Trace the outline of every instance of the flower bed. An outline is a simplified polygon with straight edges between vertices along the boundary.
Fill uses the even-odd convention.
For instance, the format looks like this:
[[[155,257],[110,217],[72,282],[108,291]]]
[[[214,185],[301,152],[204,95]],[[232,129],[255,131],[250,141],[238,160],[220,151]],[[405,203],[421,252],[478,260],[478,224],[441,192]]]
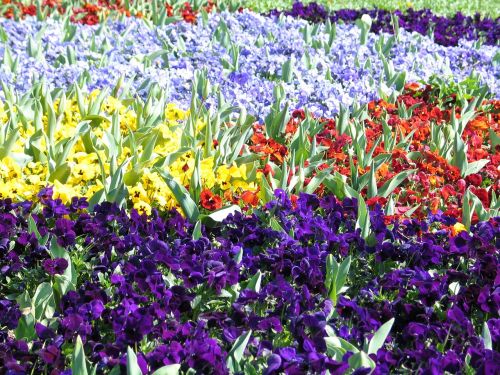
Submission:
[[[4,0],[1,9],[0,44],[0,374],[105,375],[244,374],[375,374],[400,373],[433,374],[498,374],[499,324],[500,120],[497,21],[475,18],[441,18],[424,11],[394,12],[400,21],[381,10],[362,15],[356,11],[341,11],[329,16],[318,5],[295,5],[290,16],[268,17],[240,9],[240,1],[191,2],[151,0],[17,2]],[[435,26],[434,40],[411,31],[425,33]],[[313,24],[294,16],[322,22]]]
[[[321,5],[314,2],[307,4],[295,2],[290,10],[280,11],[275,9],[269,13],[276,16],[283,14],[297,18],[301,18],[313,22],[323,22],[329,19],[333,22],[340,22],[352,23],[360,19],[365,14],[370,16],[373,20],[371,31],[377,33],[383,32],[392,33],[398,27],[425,35],[431,34],[434,41],[438,44],[448,46],[458,45],[461,39],[472,40],[482,39],[486,44],[497,45],[500,35],[500,18],[493,19],[488,17],[482,18],[478,13],[474,16],[466,16],[459,12],[452,17],[448,17],[436,15],[429,9],[415,10],[411,8],[405,11],[392,11],[381,9],[340,9],[330,13]]]
[[[366,44],[361,45],[361,29],[355,25],[320,26],[313,35],[313,28],[304,21],[287,18],[282,22],[248,12],[233,14],[210,14],[207,23],[195,25],[180,23],[162,27],[145,27],[142,20],[128,19],[124,22],[107,22],[100,28],[79,25],[71,31],[63,22],[55,21],[44,25],[31,19],[20,23],[5,20],[2,24],[6,32],[11,59],[4,62],[0,69],[0,80],[23,94],[43,75],[48,88],[68,88],[75,82],[86,83],[87,90],[113,88],[121,76],[131,95],[138,94],[145,98],[152,84],[157,82],[169,100],[186,110],[191,100],[191,83],[196,70],[207,69],[207,77],[213,85],[218,85],[226,100],[231,104],[244,106],[249,113],[263,119],[274,101],[273,88],[281,84],[292,109],[307,108],[318,116],[334,116],[341,106],[352,106],[354,102],[365,103],[403,87],[402,83],[422,80],[427,82],[434,74],[450,81],[459,82],[470,78],[472,74],[477,75],[475,86],[487,85],[496,98],[500,97],[500,71],[495,59],[497,48],[493,46],[482,46],[476,50],[466,43],[459,47],[442,47],[425,37],[401,30],[398,42],[386,34],[378,35],[366,33]],[[206,100],[212,106],[216,105],[216,96]],[[65,42],[60,35],[70,35]],[[141,44],[134,43],[140,37]]]
[[[365,241],[356,227],[357,207],[355,200],[321,199],[302,193],[293,208],[285,193],[277,191],[276,199],[248,217],[239,214],[227,218],[221,227],[201,227],[199,232],[177,213],[147,216],[126,212],[106,203],[87,213],[85,200],[74,199],[68,207],[51,198],[51,189],[40,192],[38,201],[14,204],[9,200],[1,201],[1,233],[8,247],[1,253],[2,274],[11,281],[2,285],[2,296],[16,295],[16,301],[2,299],[2,336],[0,365],[12,372],[63,372],[71,359],[77,335],[86,344],[78,348],[99,372],[137,367],[144,373],[177,363],[182,371],[224,373],[241,370],[265,373],[343,372],[348,369],[375,368],[378,374],[392,370],[450,372],[475,370],[487,374],[498,366],[498,353],[491,348],[499,342],[499,320],[494,317],[500,302],[495,290],[499,231],[498,219],[477,224],[468,232],[452,218],[434,214],[423,220],[406,220],[387,223],[379,207],[368,214],[373,228],[372,237]],[[126,357],[127,348],[134,348],[138,362],[132,365]]]
[[[387,215],[423,217],[439,209],[465,223],[496,215],[499,208],[497,198],[500,189],[498,144],[499,122],[499,101],[467,100],[445,92],[441,87],[409,85],[393,105],[381,99],[370,102],[365,110],[346,115],[345,119],[316,118],[301,110],[279,112],[279,104],[263,124],[222,108],[213,116],[202,106],[187,113],[162,100],[139,112],[141,101],[131,102],[94,91],[89,97],[80,96],[52,98],[44,95],[24,103],[17,113],[23,116],[22,122],[11,110],[13,102],[4,107],[3,117],[19,121],[17,130],[7,133],[7,138],[13,140],[0,163],[0,198],[31,199],[45,186],[54,185],[55,197],[68,204],[73,196],[85,196],[92,205],[107,200],[150,214],[152,207],[163,210],[179,207],[186,197],[210,211],[233,205],[248,209],[267,202],[277,187],[285,189],[294,198],[301,191],[322,195],[333,194],[339,199],[362,196],[369,206],[381,203]],[[27,110],[39,100],[49,106],[38,113]],[[469,198],[475,201],[475,207],[468,213],[462,209]]]

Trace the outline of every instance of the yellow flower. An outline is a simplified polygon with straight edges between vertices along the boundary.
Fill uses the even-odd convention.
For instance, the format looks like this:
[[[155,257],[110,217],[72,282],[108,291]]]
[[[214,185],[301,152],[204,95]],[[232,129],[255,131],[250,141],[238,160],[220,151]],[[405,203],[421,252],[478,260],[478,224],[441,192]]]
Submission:
[[[95,193],[96,193],[103,188],[102,184],[100,180],[96,180],[96,183],[92,185],[90,185],[84,195],[87,199],[91,199]]]
[[[133,207],[140,213],[143,214],[150,215],[151,213],[151,206],[147,203],[141,200],[140,200],[136,202]]]
[[[129,196],[133,203],[144,201],[148,203],[150,202],[147,193],[142,184],[143,183],[139,183],[134,186],[135,187],[128,188],[129,194]]]
[[[5,198],[9,198],[18,199],[18,198],[23,199],[24,185],[21,181],[16,179],[17,180],[9,180],[4,183],[0,183],[0,198],[5,199]]]
[[[17,163],[11,158],[9,157],[5,157],[4,159],[0,161],[0,177],[7,179],[16,179],[21,177],[21,169]]]
[[[453,225],[452,230],[452,236],[455,236],[461,232],[467,230],[465,226],[461,223],[457,222],[457,223]]]
[[[65,184],[63,184],[57,180],[55,180],[53,184],[54,198],[59,199],[61,199],[63,203],[70,203],[72,198],[76,196],[80,196],[80,190],[78,186],[73,186],[75,187]]]
[[[168,103],[166,108],[165,111],[166,118],[171,121],[177,121],[181,120],[181,121],[186,119],[188,115],[188,111],[183,111],[177,107],[177,105],[173,103]]]
[[[124,134],[128,134],[129,130],[136,130],[137,128],[137,115],[134,111],[130,110],[126,112],[120,118],[120,127],[123,133]]]
[[[111,96],[110,96],[104,101],[103,106],[103,110],[110,114],[111,114],[116,111],[122,111],[125,109],[121,102],[117,99]]]

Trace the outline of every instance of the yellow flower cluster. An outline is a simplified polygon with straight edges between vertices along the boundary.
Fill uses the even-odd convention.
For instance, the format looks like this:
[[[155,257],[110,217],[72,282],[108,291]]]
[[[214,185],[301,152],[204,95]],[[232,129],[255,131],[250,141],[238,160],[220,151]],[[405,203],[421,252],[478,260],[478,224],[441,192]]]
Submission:
[[[61,100],[54,100],[54,110],[60,119],[51,144],[46,136],[49,122],[47,114],[42,115],[43,132],[37,131],[34,120],[24,124],[19,124],[19,136],[9,155],[0,160],[0,199],[9,197],[18,200],[33,199],[42,187],[53,185],[55,197],[67,203],[75,196],[83,196],[89,199],[104,187],[104,183],[110,179],[111,159],[105,147],[90,149],[84,140],[85,134],[79,135],[69,151],[59,170],[49,169],[51,146],[67,144],[76,133],[81,122],[85,119],[80,113],[77,99],[67,99],[64,108],[60,108]],[[124,180],[128,193],[130,205],[140,211],[150,214],[152,207],[167,210],[178,206],[174,196],[161,176],[153,170],[153,164],[163,157],[179,151],[183,125],[189,114],[170,102],[167,106],[161,122],[152,127],[137,129],[138,115],[133,109],[114,97],[108,96],[101,105],[100,121],[93,123],[91,133],[96,143],[108,145],[112,127],[112,116],[118,115],[122,140],[129,139],[133,134],[135,153],[132,149],[131,142],[121,142],[118,155],[114,161],[116,165],[126,164]],[[258,184],[254,182],[247,182],[247,165],[217,166],[212,156],[200,160],[200,178],[203,189],[243,191],[256,191]],[[166,169],[181,185],[188,186],[195,167],[195,155],[193,151],[187,151],[173,159]],[[146,146],[138,141],[154,133],[158,135],[154,139],[154,148],[150,160],[138,162]],[[9,120],[9,109],[0,102],[0,118],[4,127]],[[95,90],[85,100],[86,105],[100,94]],[[198,119],[196,129],[199,133],[206,125]],[[36,150],[39,156],[33,157],[32,152],[27,150]]]

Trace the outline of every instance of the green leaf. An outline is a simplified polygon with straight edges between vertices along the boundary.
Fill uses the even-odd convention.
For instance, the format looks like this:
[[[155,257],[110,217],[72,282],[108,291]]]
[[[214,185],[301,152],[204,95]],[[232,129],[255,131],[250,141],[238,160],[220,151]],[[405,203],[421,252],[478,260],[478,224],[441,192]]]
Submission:
[[[53,258],[63,258],[67,260],[68,266],[65,270],[63,274],[59,274],[54,276],[54,288],[60,295],[60,297],[64,296],[68,291],[72,290],[76,290],[77,280],[77,273],[70,256],[68,251],[64,248],[58,245],[55,237],[53,237],[51,241],[50,252]]]
[[[37,228],[37,226],[35,221],[32,216],[31,213],[28,219],[28,230],[30,233],[34,233],[38,241],[42,241],[42,237]]]
[[[360,351],[349,358],[348,362],[351,369],[365,368],[369,368],[373,369],[376,367],[376,363],[364,352]]]
[[[326,337],[324,338],[327,348],[327,349],[336,348],[342,348],[343,350],[347,352],[358,353],[359,351],[356,347],[347,341],[339,337],[333,336],[329,336],[331,337]]]
[[[46,318],[51,319],[54,313],[56,305],[54,297],[52,285],[48,282],[44,282],[39,284],[36,290],[35,294],[33,298],[33,308],[35,312],[35,319],[38,321],[43,320],[41,319]]]
[[[340,265],[334,258],[332,254],[329,254],[327,258],[326,271],[325,285],[328,289],[329,297],[332,301],[335,306],[336,304],[338,295],[342,293],[349,271],[351,262],[351,257],[349,256],[344,259]]]
[[[127,375],[143,375],[143,374],[139,366],[137,361],[137,357],[132,348],[128,347],[127,350]]]
[[[10,132],[9,136],[8,136],[6,141],[0,147],[0,160],[9,155],[17,140],[19,135],[19,131],[20,130],[16,129],[14,131]]]
[[[244,352],[249,340],[253,330],[249,330],[247,333],[243,333],[235,342],[233,346],[229,352],[226,364],[230,372],[235,373],[241,371],[240,363],[243,358]]]
[[[487,322],[484,322],[483,327],[482,335],[485,349],[492,350],[493,350],[492,340],[491,335]]]
[[[249,280],[247,285],[246,288],[254,291],[259,294],[261,287],[262,274],[260,270],[255,274],[254,274],[250,280]]]
[[[358,197],[358,216],[356,224],[356,228],[360,228],[361,230],[362,237],[366,239],[369,235],[370,231],[370,219],[367,206],[362,196],[360,194]]]
[[[17,340],[21,340],[23,339],[28,342],[36,338],[36,332],[34,327],[35,323],[35,319],[31,313],[24,315],[22,315],[18,322],[18,325],[15,330],[15,335]]]
[[[234,214],[237,212],[241,212],[241,208],[237,205],[232,205],[232,206],[220,209],[208,215],[203,217],[202,220],[205,224],[210,225],[215,225],[222,222],[223,221],[230,215]]]
[[[491,161],[486,159],[482,159],[468,164],[466,170],[462,175],[464,178],[471,174],[477,173],[483,169],[483,168]]]
[[[379,349],[383,346],[386,339],[393,325],[395,319],[393,318],[392,318],[381,326],[374,335],[370,341],[368,348],[368,354],[376,354]]]
[[[201,153],[198,149],[195,156],[195,163],[193,171],[190,182],[189,192],[194,201],[197,202],[200,200],[200,195],[202,190],[201,173],[201,168],[200,164],[201,162]]]
[[[88,375],[88,373],[83,345],[83,344],[81,339],[79,335],[76,340],[76,344],[74,350],[72,358],[72,366],[71,364],[72,371],[72,375]]]
[[[245,363],[244,374],[247,375],[258,375],[258,373],[254,366],[253,366],[249,363]]]
[[[378,195],[382,197],[387,198],[394,190],[397,187],[406,179],[417,170],[414,169],[413,170],[409,170],[403,171],[394,176],[391,180],[387,181],[378,191]]]
[[[373,162],[372,161],[369,174],[368,191],[368,198],[372,198],[376,196],[378,191],[377,189],[377,185],[375,173],[375,167]]]
[[[462,174],[463,175],[467,170],[468,163],[467,158],[467,145],[463,141],[460,136],[458,132],[456,132],[453,147],[454,152],[454,156],[452,162],[453,165],[459,168]]]
[[[90,198],[89,203],[89,209],[92,210],[94,206],[104,201],[106,193],[104,189],[102,189],[98,191]]]
[[[290,59],[285,62],[282,67],[282,79],[283,81],[288,83],[292,81],[294,72],[294,59],[293,54]]]
[[[328,169],[323,170],[316,174],[309,182],[304,191],[306,193],[313,194],[323,181],[330,176],[331,176],[331,172],[332,168],[328,168]]]
[[[161,367],[151,374],[153,375],[178,375],[181,365],[179,364],[172,364]]]
[[[192,222],[196,222],[199,216],[199,210],[196,204],[190,196],[189,193],[184,186],[180,185],[167,171],[162,170],[158,168],[155,168],[156,172],[159,173],[174,195],[176,199],[180,205],[184,213],[188,219]]]
[[[71,170],[68,163],[65,162],[57,167],[54,171],[50,174],[49,179],[50,182],[59,181],[64,184],[65,183],[66,183],[71,173]]]
[[[494,130],[490,128],[489,131],[490,138],[491,142],[492,149],[495,149],[497,145],[500,145],[500,136],[498,136]]]
[[[197,240],[202,237],[201,226],[201,221],[198,220],[195,225],[192,236],[194,240]]]

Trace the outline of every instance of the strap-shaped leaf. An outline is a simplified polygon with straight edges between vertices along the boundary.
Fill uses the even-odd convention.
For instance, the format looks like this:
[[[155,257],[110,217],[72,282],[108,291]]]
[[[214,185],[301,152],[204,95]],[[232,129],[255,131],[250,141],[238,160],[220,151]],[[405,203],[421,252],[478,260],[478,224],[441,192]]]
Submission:
[[[132,348],[128,347],[127,350],[127,375],[143,375],[143,374],[138,364],[137,357]]]
[[[228,356],[226,364],[230,372],[235,373],[241,370],[240,363],[243,358],[245,349],[252,333],[252,330],[247,331],[249,332],[244,333],[240,336],[238,338],[235,342],[233,346],[228,354]]]
[[[162,367],[155,371],[152,375],[178,375],[181,365],[179,364],[171,364]]]
[[[413,169],[411,170],[403,171],[399,173],[395,176],[389,181],[386,182],[378,191],[378,195],[382,197],[387,198],[394,190],[397,187],[406,179],[417,170]]]
[[[237,212],[241,212],[241,208],[240,207],[236,205],[232,205],[232,206],[220,209],[206,216],[202,216],[202,221],[207,225],[215,225],[225,220],[228,216],[233,214]]]
[[[39,321],[45,318],[52,318],[54,314],[56,305],[52,285],[48,282],[44,282],[39,284],[37,288],[34,296],[32,301],[33,303],[33,308],[35,312],[35,317],[37,321]]]
[[[394,318],[392,318],[381,326],[374,335],[370,341],[368,348],[368,354],[376,354],[379,349],[383,346],[386,339],[392,327],[394,322]]]
[[[373,369],[376,367],[376,363],[367,355],[367,353],[360,351],[349,358],[348,362],[351,369],[365,368],[369,368]]]
[[[493,350],[492,340],[491,335],[487,322],[484,322],[483,327],[482,335],[485,349],[492,350]]]
[[[156,168],[155,169],[163,179],[174,195],[177,201],[180,205],[186,217],[192,222],[196,222],[199,216],[199,210],[196,204],[191,197],[185,187],[178,183],[167,171]]]
[[[370,219],[368,209],[366,204],[362,196],[360,195],[356,198],[358,198],[358,216],[356,224],[356,228],[360,228],[362,237],[366,239],[369,235],[370,231]]]
[[[348,352],[357,353],[360,351],[356,347],[347,341],[339,337],[335,336],[330,336],[332,337],[325,337],[324,339],[327,346],[327,348],[341,348],[345,351]]]
[[[79,335],[76,340],[76,344],[73,352],[72,361],[72,375],[88,375],[86,360],[82,341]]]
[[[462,175],[462,177],[467,177],[468,175],[477,173],[483,169],[490,161],[490,160],[485,159],[481,159],[468,164],[466,170]]]
[[[254,291],[257,293],[259,293],[261,288],[262,274],[260,270],[258,270],[257,273],[252,276],[248,282],[246,288]]]

